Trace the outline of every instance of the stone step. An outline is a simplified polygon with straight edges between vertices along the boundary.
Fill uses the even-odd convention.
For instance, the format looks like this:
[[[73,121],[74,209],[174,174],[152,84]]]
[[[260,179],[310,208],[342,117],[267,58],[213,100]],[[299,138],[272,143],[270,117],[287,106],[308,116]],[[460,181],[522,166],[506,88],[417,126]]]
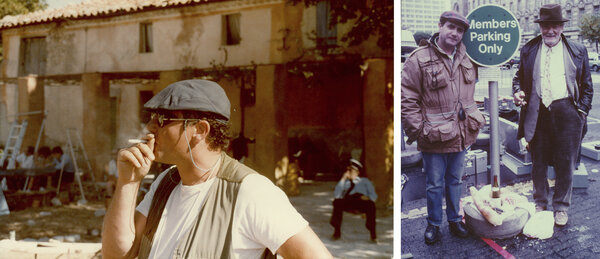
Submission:
[[[581,153],[582,155],[597,161],[600,161],[600,150],[596,149],[595,147],[596,145],[600,145],[600,141],[592,141],[594,142],[590,142],[582,143],[582,148]]]

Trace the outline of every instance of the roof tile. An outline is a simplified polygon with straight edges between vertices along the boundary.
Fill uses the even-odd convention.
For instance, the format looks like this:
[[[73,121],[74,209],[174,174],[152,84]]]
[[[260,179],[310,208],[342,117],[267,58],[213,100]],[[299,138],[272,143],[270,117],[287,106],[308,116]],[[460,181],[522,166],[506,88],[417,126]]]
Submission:
[[[163,8],[187,4],[200,3],[219,2],[224,0],[88,0],[81,3],[71,4],[61,8],[43,10],[15,16],[6,16],[0,19],[0,29],[16,27],[43,22],[50,22],[57,19],[66,18],[85,18],[110,14],[122,11],[127,12],[139,11],[144,9]]]

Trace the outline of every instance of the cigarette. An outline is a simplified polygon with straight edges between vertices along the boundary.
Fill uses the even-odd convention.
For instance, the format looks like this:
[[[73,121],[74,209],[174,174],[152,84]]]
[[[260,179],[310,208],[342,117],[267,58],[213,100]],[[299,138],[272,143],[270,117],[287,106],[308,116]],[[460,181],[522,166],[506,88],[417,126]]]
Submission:
[[[147,143],[147,140],[141,139],[130,139],[129,138],[128,143],[133,144],[143,143]]]

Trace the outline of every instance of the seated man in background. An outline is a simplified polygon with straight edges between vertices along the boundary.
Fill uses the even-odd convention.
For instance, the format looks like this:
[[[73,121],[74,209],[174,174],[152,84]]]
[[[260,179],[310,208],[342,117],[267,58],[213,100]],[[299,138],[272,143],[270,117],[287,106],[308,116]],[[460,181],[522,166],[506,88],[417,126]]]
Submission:
[[[51,149],[47,146],[41,146],[37,151],[37,153],[35,159],[35,167],[39,168],[43,168],[53,166],[53,159],[51,156]]]
[[[361,163],[354,159],[350,159],[350,163],[347,167],[345,172],[335,188],[334,193],[335,199],[333,203],[333,211],[330,223],[335,229],[332,239],[336,240],[341,237],[341,227],[343,211],[359,211],[366,214],[366,227],[370,232],[371,241],[376,242],[376,231],[375,220],[376,212],[375,203],[377,195],[371,182],[366,178],[359,177],[360,171],[363,167]]]
[[[116,184],[118,177],[117,167],[116,162],[116,157],[118,150],[113,150],[112,152],[111,159],[105,166],[105,173],[107,180],[107,190],[106,197],[112,197],[114,191],[114,187]]]
[[[54,160],[55,168],[57,170],[55,175],[53,178],[53,185],[58,185],[60,176],[62,170],[62,177],[60,180],[62,187],[63,183],[71,184],[74,180],[74,175],[75,169],[71,157],[67,154],[65,154],[60,146],[56,146],[51,150],[51,155]],[[58,189],[61,186],[57,186]]]
[[[34,158],[34,164],[33,168],[41,169],[45,168],[51,171],[54,166],[53,159],[51,156],[51,149],[47,146],[43,146],[36,150],[36,154]],[[32,180],[33,184],[32,184],[30,189],[38,189],[47,188],[51,187],[52,181],[52,175],[48,175],[47,177],[37,178],[39,179],[33,178]]]
[[[17,168],[28,169],[34,168],[34,153],[35,151],[33,146],[28,146],[25,153],[20,153],[16,158],[16,160]]]
[[[17,155],[14,162],[14,167],[9,167],[9,159],[5,159],[3,167],[5,169],[11,170],[16,169],[29,169],[34,168],[34,146],[28,146],[25,152],[22,152]],[[26,184],[26,178],[21,175],[17,177],[11,177],[7,182],[7,188],[13,190],[17,190],[23,188],[23,185]],[[19,174],[25,174],[25,170],[19,170]]]
[[[104,195],[105,201],[105,208],[107,209],[111,202],[114,191],[114,189],[118,179],[118,174],[117,170],[116,157],[118,150],[113,150],[111,154],[111,158],[104,168],[104,171],[106,183],[106,191]]]

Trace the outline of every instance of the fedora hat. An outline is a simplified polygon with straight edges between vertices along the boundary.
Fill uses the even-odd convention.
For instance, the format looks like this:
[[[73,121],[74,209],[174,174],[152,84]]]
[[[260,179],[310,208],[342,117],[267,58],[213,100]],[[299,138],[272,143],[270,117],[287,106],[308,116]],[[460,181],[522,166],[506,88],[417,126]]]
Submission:
[[[562,23],[569,21],[569,19],[565,19],[562,17],[562,13],[561,6],[558,4],[545,4],[547,5],[543,5],[540,9],[540,13],[539,18],[534,21],[535,23],[556,22],[564,22]]]

